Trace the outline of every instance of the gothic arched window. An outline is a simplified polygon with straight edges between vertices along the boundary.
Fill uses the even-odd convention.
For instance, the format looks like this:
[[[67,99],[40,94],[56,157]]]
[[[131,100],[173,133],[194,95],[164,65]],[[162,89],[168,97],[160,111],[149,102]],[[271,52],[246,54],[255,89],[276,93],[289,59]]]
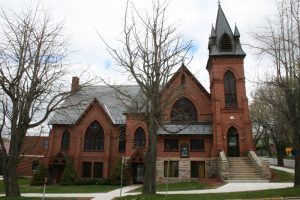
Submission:
[[[125,130],[123,130],[120,132],[119,139],[119,152],[125,152],[126,148],[126,134]]]
[[[185,85],[186,79],[185,81],[185,76],[186,75],[182,74],[181,79],[181,86]]]
[[[104,148],[104,133],[103,129],[100,124],[96,121],[93,121],[89,126],[86,131],[85,137],[84,148],[86,150],[103,150]]]
[[[197,120],[197,111],[193,103],[188,99],[184,97],[183,97],[178,100],[177,100],[173,106],[171,113],[171,121],[174,122],[196,122]]]
[[[70,134],[68,130],[65,130],[63,133],[62,137],[61,148],[63,150],[68,150],[70,147]]]
[[[236,80],[234,75],[231,71],[227,71],[224,76],[224,84],[225,102],[225,106],[228,107],[235,107],[237,106],[237,102],[236,85]]]
[[[221,38],[220,41],[220,51],[223,52],[230,52],[232,51],[232,47],[231,38],[227,35],[229,34],[224,33]]]
[[[143,128],[140,127],[135,131],[134,142],[135,147],[144,147],[145,145],[145,133]]]

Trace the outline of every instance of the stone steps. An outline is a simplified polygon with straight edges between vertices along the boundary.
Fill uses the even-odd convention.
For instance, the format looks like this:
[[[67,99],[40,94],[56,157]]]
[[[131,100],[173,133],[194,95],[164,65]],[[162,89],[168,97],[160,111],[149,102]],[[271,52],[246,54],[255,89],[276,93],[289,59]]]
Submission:
[[[229,170],[229,176],[227,181],[225,182],[268,182],[268,180],[265,180],[261,173],[257,168],[255,164],[247,157],[230,157],[228,158]]]

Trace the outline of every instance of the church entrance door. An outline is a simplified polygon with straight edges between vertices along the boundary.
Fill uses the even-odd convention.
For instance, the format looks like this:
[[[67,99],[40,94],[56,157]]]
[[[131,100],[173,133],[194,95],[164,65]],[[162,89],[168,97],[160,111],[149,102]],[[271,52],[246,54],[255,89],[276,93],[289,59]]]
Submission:
[[[227,137],[228,154],[228,157],[238,157],[240,156],[239,143],[239,137],[236,129],[232,127],[231,127],[228,132]]]
[[[135,162],[136,163],[132,163],[133,175],[133,183],[135,184],[139,184],[143,183],[144,173],[144,165],[143,163],[139,163]]]

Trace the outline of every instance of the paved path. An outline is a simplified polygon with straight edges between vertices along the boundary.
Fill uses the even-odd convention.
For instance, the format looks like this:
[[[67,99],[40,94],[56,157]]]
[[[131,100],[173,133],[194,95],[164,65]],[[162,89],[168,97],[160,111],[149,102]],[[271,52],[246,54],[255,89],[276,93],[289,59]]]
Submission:
[[[295,168],[295,160],[293,159],[284,159],[284,166],[287,167],[291,168]],[[261,157],[259,157],[263,160],[265,160],[270,161],[268,162],[272,165],[277,165],[277,158]]]
[[[291,173],[295,173],[295,170],[293,169],[288,168],[284,167],[270,165],[270,169],[271,168],[279,170],[284,171]]]
[[[213,193],[221,193],[232,192],[247,191],[251,191],[269,189],[273,189],[291,187],[293,186],[293,183],[229,183],[227,184],[215,189],[194,190],[182,191],[169,191],[168,194],[192,194]],[[107,193],[83,193],[69,194],[71,193],[63,194],[47,194],[44,196],[49,197],[93,197],[93,199],[91,200],[110,200],[114,198],[115,197],[119,197],[120,195],[120,191],[121,190],[117,189]],[[133,195],[140,194],[138,193],[126,193],[141,186],[139,185],[131,185],[133,186],[128,186],[123,188],[122,196]],[[22,196],[31,197],[42,197],[42,194],[38,193],[25,193],[27,194],[22,194]],[[159,192],[157,193],[164,194],[166,193],[165,192]]]
[[[224,193],[229,192],[250,191],[270,189],[276,189],[280,188],[293,187],[293,183],[228,183],[216,189],[193,190],[183,191],[169,191],[168,194],[191,194],[214,193]],[[46,194],[45,197],[92,197],[92,200],[110,200],[116,197],[120,197],[120,189],[118,189],[105,193],[79,193],[73,194],[69,193],[63,194]],[[142,186],[140,185],[133,185],[122,188],[122,196],[133,195],[140,194],[138,193],[129,193],[127,192],[135,189]],[[273,166],[269,166],[272,168],[281,170],[286,171],[290,173],[294,173],[294,170],[292,169],[281,167]],[[32,197],[42,197],[42,194],[38,193],[26,193],[21,196]],[[164,195],[166,192],[157,192]]]

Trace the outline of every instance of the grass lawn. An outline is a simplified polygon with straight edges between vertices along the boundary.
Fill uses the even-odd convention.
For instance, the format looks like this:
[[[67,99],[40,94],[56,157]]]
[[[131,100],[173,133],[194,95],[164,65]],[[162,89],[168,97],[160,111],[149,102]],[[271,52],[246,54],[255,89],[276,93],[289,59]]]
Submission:
[[[0,197],[0,199],[11,200],[41,200],[41,197],[20,197],[12,198]],[[89,200],[92,198],[81,198],[83,197],[79,198],[63,198],[59,197],[61,198],[45,198],[45,200]]]
[[[180,195],[168,194],[167,196],[163,195],[140,195],[128,196],[120,198],[117,199],[122,200],[183,200],[181,199],[188,200],[206,200],[210,199],[214,200],[233,199],[245,199],[262,198],[295,197],[300,197],[300,187],[296,187],[294,188],[274,189],[266,190],[251,192],[241,192],[223,193],[201,194],[184,194]]]
[[[271,167],[272,178],[271,182],[293,182],[294,180],[294,174],[289,173],[284,171],[273,169]]]
[[[120,186],[112,185],[82,185],[68,186],[52,185],[48,185],[46,188],[46,193],[90,193],[107,192],[118,188]],[[30,179],[26,178],[18,178],[18,181],[21,193],[42,193],[43,191],[43,186],[31,186],[30,183]],[[0,182],[0,193],[3,194],[5,193],[4,184],[2,180]]]
[[[185,182],[173,183],[169,183],[168,186],[168,191],[174,191],[193,190],[210,189],[218,187],[224,184],[218,180],[214,179],[202,179],[204,180],[197,181]],[[157,191],[165,191],[166,189],[166,184],[164,183],[160,183],[158,184],[157,185]],[[140,187],[130,192],[140,192],[142,191],[142,187]],[[214,181],[209,181],[209,180],[213,180]]]

